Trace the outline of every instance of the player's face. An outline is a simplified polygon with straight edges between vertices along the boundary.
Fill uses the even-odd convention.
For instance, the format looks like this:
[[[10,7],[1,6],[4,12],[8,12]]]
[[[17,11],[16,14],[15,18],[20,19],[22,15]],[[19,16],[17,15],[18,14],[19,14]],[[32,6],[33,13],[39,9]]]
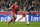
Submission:
[[[16,5],[19,3],[15,2]]]

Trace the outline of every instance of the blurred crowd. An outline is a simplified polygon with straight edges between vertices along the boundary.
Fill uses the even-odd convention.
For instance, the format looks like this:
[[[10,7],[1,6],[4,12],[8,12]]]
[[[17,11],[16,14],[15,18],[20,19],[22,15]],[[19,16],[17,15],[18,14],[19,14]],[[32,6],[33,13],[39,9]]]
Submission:
[[[40,0],[0,0],[0,11],[6,11],[6,9],[7,9],[14,4],[15,1],[17,1],[20,8],[23,10],[24,6],[26,6],[26,11],[40,11]],[[13,11],[11,10],[10,10],[8,11]]]

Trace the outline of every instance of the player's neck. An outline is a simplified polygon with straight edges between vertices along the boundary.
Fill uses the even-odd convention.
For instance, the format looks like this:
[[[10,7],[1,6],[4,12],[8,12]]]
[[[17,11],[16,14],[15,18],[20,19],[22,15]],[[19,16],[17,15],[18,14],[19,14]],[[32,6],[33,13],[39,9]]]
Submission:
[[[17,5],[16,3],[15,5]]]

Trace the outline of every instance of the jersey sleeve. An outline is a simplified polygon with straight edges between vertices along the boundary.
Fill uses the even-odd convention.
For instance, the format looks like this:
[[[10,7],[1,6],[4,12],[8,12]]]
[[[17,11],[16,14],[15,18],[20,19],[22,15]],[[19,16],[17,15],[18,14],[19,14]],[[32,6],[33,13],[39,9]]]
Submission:
[[[12,5],[13,7],[15,6],[13,5]]]

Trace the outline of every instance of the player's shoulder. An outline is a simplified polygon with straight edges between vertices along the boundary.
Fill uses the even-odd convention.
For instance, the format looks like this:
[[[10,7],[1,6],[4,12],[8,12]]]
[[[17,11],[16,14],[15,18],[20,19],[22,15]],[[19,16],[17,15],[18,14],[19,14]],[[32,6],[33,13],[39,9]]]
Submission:
[[[15,5],[18,6],[20,5]]]
[[[15,4],[11,5],[14,6],[14,5]]]

